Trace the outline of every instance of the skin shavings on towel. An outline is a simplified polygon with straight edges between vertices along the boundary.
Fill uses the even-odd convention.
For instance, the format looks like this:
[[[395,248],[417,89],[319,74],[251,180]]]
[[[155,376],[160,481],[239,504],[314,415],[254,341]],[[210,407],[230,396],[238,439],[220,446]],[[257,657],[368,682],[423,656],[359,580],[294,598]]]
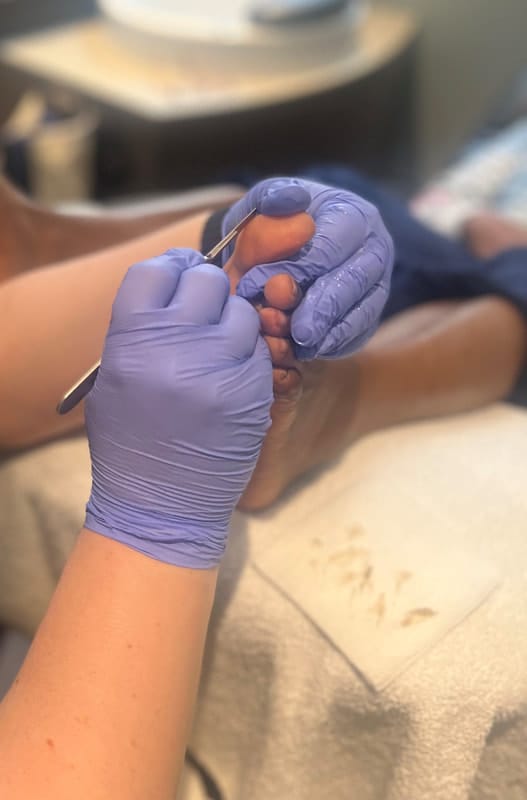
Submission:
[[[437,612],[429,608],[417,608],[409,611],[401,621],[401,627],[409,627],[426,621],[436,616]]]

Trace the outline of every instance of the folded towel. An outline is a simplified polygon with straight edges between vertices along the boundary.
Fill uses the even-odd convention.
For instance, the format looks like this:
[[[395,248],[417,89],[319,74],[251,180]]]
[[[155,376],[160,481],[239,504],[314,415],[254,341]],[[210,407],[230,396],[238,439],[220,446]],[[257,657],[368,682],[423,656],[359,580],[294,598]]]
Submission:
[[[476,413],[388,430],[368,437],[269,512],[249,517],[237,515],[219,580],[217,600],[209,633],[200,698],[190,748],[222,790],[225,800],[309,799],[330,797],[337,800],[527,800],[527,674],[526,603],[527,559],[525,465],[527,458],[527,412],[503,404]],[[453,520],[462,552],[472,554],[480,565],[491,563],[503,580],[485,602],[433,646],[425,650],[380,692],[371,692],[333,642],[281,590],[254,566],[278,545],[285,529],[295,538],[310,509],[328,508],[348,490],[363,504],[391,526],[400,513],[408,514],[408,526],[433,546],[444,538],[452,553]],[[32,630],[42,615],[54,583],[81,524],[89,483],[89,462],[85,440],[61,441],[0,464],[0,620]],[[370,485],[386,487],[382,502],[372,509]],[[368,517],[358,520],[365,532],[351,540],[357,542],[374,531]]]
[[[350,486],[300,517],[293,529],[288,526],[273,547],[255,559],[256,566],[291,599],[346,656],[369,686],[378,690],[383,689],[419,656],[427,651],[487,599],[498,583],[497,570],[480,556],[474,546],[463,546],[463,520],[458,519],[426,492],[417,472],[407,484],[374,476],[365,484]],[[427,531],[415,525],[417,505]]]

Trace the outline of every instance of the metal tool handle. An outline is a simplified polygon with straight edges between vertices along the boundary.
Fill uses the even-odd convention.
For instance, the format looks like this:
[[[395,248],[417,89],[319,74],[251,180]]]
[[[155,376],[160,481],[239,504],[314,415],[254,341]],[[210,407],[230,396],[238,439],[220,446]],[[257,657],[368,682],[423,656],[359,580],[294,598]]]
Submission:
[[[72,410],[89,392],[93,387],[100,367],[101,361],[99,360],[67,391],[58,404],[56,408],[58,414],[63,415]],[[226,248],[237,235],[258,212],[255,207],[223,237],[204,257],[204,262],[211,262]]]

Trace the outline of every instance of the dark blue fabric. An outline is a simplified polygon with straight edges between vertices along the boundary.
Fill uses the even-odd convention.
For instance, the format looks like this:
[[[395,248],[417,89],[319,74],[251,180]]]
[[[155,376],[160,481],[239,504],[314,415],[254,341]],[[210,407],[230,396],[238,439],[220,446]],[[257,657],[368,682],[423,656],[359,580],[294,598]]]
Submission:
[[[462,244],[435,233],[412,217],[404,204],[389,192],[356,171],[342,166],[317,166],[302,171],[302,176],[331,185],[344,188],[362,196],[377,207],[395,243],[395,261],[390,295],[383,314],[383,320],[414,305],[441,299],[462,299],[489,294],[500,295],[512,301],[527,317],[527,249],[522,248],[508,251],[490,260],[477,259]]]

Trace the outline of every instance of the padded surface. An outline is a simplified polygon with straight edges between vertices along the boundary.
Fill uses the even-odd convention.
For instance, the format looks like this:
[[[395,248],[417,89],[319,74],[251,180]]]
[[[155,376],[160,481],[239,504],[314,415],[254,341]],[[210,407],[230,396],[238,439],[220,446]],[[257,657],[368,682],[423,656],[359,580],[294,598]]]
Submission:
[[[527,607],[524,602],[527,561],[525,470],[527,455],[527,412],[501,404],[472,414],[384,431],[359,442],[343,458],[288,495],[273,511],[251,517],[237,515],[219,583],[191,749],[222,789],[226,800],[329,797],[333,800],[502,800],[527,799],[527,763],[524,756],[527,698]],[[421,657],[383,692],[372,693],[327,636],[255,566],[286,531],[298,532],[308,508],[323,508],[334,493],[347,491],[359,501],[372,485],[390,486],[390,492],[378,492],[388,527],[403,502],[409,523],[425,537],[463,542],[463,549],[493,563],[504,577],[503,584],[484,605]],[[82,510],[89,484],[87,444],[81,439],[61,442],[21,455],[0,466],[0,506],[3,510],[0,537],[0,619],[32,630],[37,624],[82,521]],[[340,603],[334,614],[346,613]],[[320,533],[331,538],[330,527]],[[314,598],[321,587],[313,583]]]

